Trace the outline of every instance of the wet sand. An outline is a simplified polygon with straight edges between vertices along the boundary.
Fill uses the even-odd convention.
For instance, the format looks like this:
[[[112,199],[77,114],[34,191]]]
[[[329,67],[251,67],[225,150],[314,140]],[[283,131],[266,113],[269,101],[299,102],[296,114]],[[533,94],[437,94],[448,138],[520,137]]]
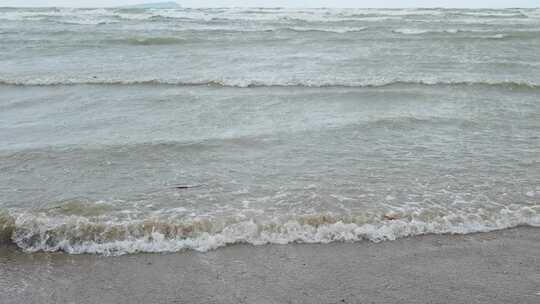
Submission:
[[[347,243],[252,246],[238,245],[203,253],[190,251],[171,254],[143,254],[115,257],[53,253],[24,254],[12,248],[0,248],[0,300],[1,304],[22,303],[284,303],[534,303],[540,303],[540,228],[523,227],[503,231],[470,235],[422,236],[375,244],[367,242]]]

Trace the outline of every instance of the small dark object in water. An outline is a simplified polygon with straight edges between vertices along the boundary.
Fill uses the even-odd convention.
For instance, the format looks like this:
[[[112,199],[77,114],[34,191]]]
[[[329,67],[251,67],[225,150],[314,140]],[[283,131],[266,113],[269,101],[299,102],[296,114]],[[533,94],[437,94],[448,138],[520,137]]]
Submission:
[[[197,188],[203,186],[201,185],[178,185],[173,187],[176,189],[184,190],[186,189]]]
[[[386,220],[398,220],[399,218],[399,216],[395,215],[385,215],[382,217]]]

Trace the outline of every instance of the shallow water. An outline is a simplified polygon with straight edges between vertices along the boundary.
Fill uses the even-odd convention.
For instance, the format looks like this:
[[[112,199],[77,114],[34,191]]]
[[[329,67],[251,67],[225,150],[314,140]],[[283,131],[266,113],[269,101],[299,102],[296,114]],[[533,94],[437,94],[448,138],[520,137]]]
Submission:
[[[534,9],[490,10],[186,9],[164,10],[140,9],[12,9],[0,9],[0,172],[0,242],[13,242],[26,251],[39,250],[112,254],[211,249],[237,242],[256,244],[370,239],[376,241],[427,233],[466,233],[526,225],[540,226],[540,53],[540,12]]]

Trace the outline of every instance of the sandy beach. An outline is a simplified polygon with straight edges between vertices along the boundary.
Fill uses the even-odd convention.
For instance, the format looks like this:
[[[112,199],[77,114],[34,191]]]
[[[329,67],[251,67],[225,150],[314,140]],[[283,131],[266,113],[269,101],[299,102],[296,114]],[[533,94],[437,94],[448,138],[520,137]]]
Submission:
[[[503,231],[466,235],[429,235],[378,243],[363,242],[347,243],[254,246],[248,245],[236,245],[204,253],[189,251],[172,254],[141,254],[116,257],[105,257],[93,255],[68,255],[61,253],[46,253],[24,254],[14,249],[0,248],[0,297],[4,304],[19,303],[266,303],[533,303],[538,303],[540,299],[540,229],[523,227]]]

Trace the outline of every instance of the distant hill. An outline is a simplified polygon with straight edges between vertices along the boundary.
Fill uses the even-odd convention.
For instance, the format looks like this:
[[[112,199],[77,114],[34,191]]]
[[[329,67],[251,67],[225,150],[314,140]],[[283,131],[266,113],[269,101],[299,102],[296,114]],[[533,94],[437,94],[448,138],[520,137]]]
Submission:
[[[160,2],[146,3],[134,5],[124,6],[121,7],[123,8],[159,8],[166,9],[179,8],[181,7],[178,3],[171,1],[167,2]]]

